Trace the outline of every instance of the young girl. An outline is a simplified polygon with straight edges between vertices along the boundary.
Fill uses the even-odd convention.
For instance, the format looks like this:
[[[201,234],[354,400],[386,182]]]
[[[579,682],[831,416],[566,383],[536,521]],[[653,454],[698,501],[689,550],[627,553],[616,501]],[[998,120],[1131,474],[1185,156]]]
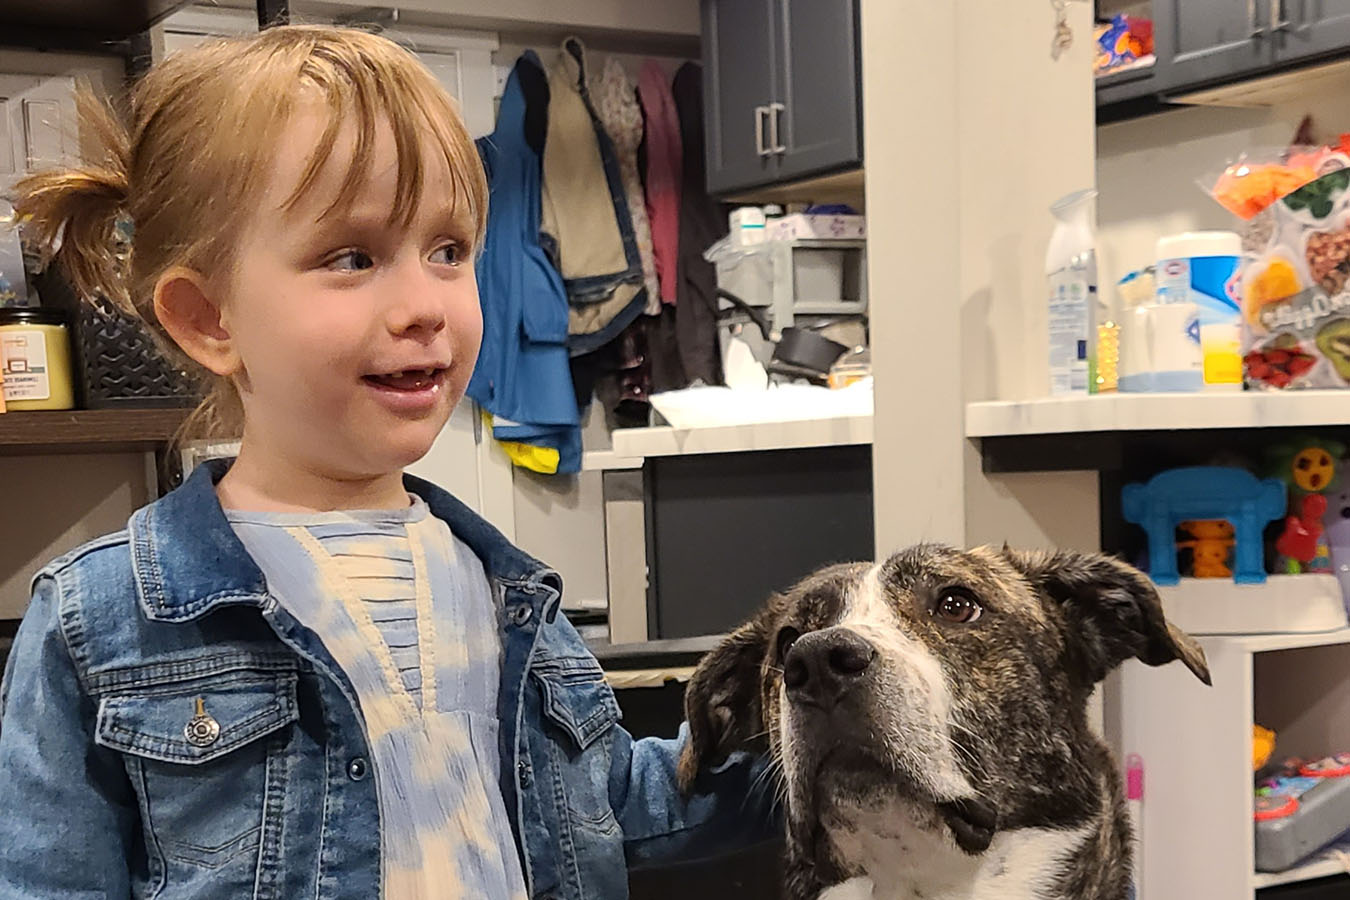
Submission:
[[[596,661],[559,611],[561,581],[448,495],[401,470],[425,454],[461,397],[479,349],[481,321],[473,264],[488,214],[483,169],[451,99],[410,55],[378,36],[330,28],[284,27],[170,56],[135,86],[123,122],[86,103],[85,130],[103,140],[103,156],[90,166],[39,173],[20,184],[17,209],[84,296],[106,295],[142,317],[175,355],[210,381],[200,420],[215,435],[243,435],[238,459],[200,467],[182,487],[133,515],[127,528],[56,559],[39,574],[0,691],[0,898],[594,898],[626,897],[626,865],[726,848],[765,833],[771,817],[751,784],[757,762],[734,757],[684,799],[674,785],[680,741],[634,740],[617,725],[620,711]],[[112,242],[128,223],[134,236],[129,256]]]

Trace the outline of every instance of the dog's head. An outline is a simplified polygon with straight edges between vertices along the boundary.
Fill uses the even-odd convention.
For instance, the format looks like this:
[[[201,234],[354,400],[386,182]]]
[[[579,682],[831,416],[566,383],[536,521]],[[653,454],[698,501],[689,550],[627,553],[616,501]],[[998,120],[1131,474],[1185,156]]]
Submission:
[[[945,834],[966,854],[982,853],[1000,829],[1060,824],[1087,813],[1063,808],[1074,778],[1085,781],[1084,796],[1095,796],[1099,773],[1087,772],[1076,752],[1088,738],[1085,703],[1095,684],[1128,657],[1158,666],[1178,659],[1207,684],[1209,676],[1202,649],[1165,620],[1158,595],[1148,578],[1123,563],[1099,554],[959,550],[929,545],[902,551],[880,565],[850,564],[823,570],[772,601],[700,663],[685,695],[690,737],[679,766],[682,783],[688,788],[701,768],[735,750],[767,750],[781,768],[792,843],[809,855],[824,853],[821,830],[848,824],[859,813],[900,800],[920,827]]]

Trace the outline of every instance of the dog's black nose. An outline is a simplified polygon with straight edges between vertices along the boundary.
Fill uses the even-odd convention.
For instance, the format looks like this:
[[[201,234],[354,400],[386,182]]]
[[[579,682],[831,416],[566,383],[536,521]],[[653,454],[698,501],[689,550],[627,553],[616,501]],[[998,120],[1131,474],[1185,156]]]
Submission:
[[[805,634],[793,643],[784,662],[784,682],[790,697],[819,702],[830,702],[837,699],[853,687],[870,666],[876,654],[875,648],[864,638],[849,628],[836,627]]]

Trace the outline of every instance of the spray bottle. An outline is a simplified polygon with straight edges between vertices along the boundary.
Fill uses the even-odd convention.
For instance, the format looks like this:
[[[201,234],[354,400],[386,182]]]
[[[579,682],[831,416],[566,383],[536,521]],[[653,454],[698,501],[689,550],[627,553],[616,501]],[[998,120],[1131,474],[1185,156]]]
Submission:
[[[1088,394],[1096,372],[1090,372],[1090,362],[1096,348],[1093,320],[1098,301],[1097,262],[1092,223],[1092,201],[1097,195],[1096,189],[1087,189],[1064,196],[1050,207],[1056,223],[1047,251],[1046,264],[1049,312],[1049,362],[1051,395]]]

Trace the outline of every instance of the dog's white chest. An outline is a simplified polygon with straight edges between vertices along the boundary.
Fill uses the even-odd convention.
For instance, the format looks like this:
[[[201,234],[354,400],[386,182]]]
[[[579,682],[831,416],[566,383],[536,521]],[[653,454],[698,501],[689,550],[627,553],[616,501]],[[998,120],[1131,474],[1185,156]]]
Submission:
[[[845,831],[832,836],[840,854],[867,874],[823,891],[818,900],[1010,900],[1059,900],[1054,888],[1067,858],[1087,837],[1087,828],[1070,830],[1023,829],[998,835],[987,851],[978,857],[971,857],[954,848],[944,835],[906,827],[898,833],[882,835]]]

